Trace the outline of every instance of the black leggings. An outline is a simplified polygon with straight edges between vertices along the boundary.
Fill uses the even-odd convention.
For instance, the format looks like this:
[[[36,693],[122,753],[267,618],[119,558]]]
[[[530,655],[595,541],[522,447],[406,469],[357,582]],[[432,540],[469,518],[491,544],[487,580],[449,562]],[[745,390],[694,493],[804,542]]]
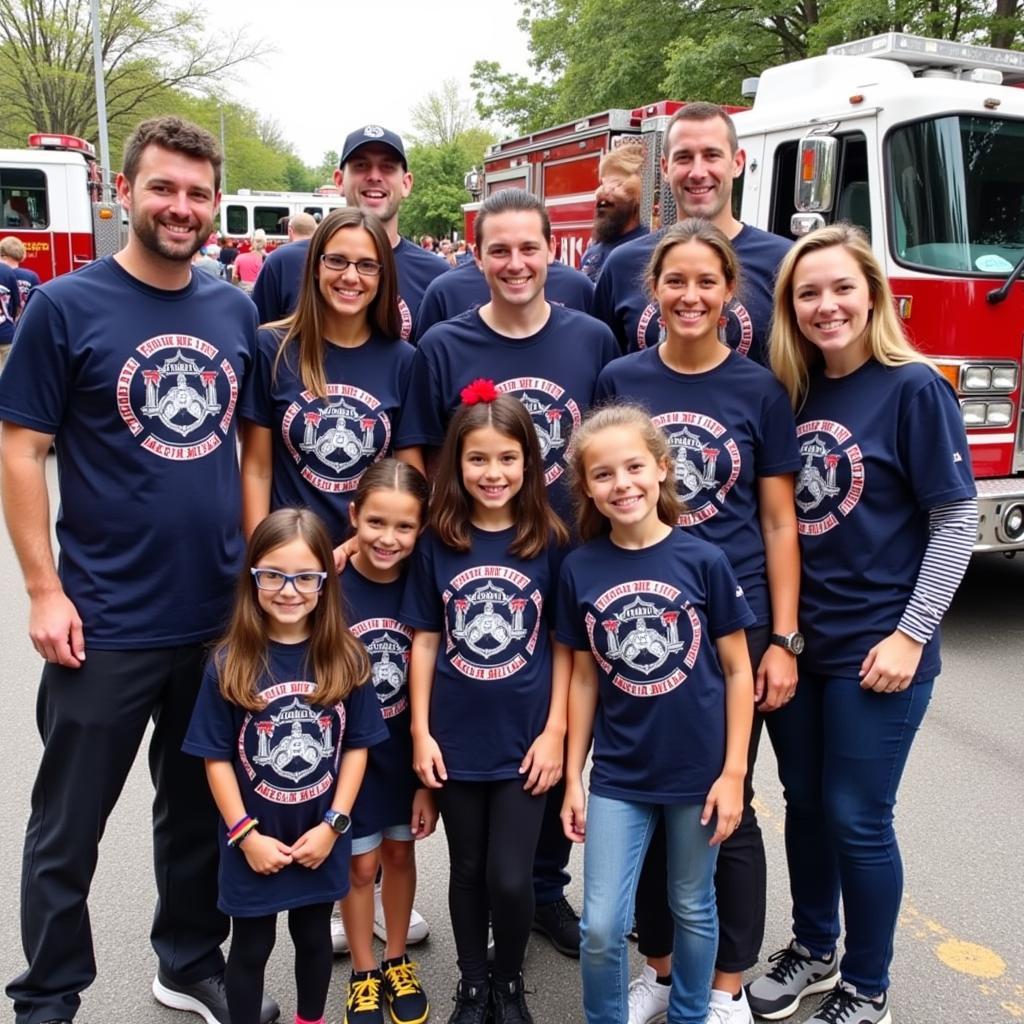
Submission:
[[[753,796],[752,781],[764,716],[755,711],[744,784],[744,809],[740,825],[721,845],[715,873],[716,896],[719,925],[719,945],[715,968],[727,973],[742,972],[757,963],[764,935],[766,898],[766,865],[763,839],[751,801]],[[664,822],[659,818],[642,869],[636,894],[636,914],[639,952],[647,958],[670,956],[673,948],[674,924],[667,901],[667,855]],[[747,631],[748,650],[755,675],[768,643],[768,627],[760,627]]]
[[[225,971],[226,996],[232,1024],[259,1024],[264,985],[265,968],[276,939],[277,914],[251,918],[232,917],[232,938]],[[319,1021],[324,1015],[333,961],[330,931],[331,902],[294,908],[288,911],[288,925],[295,951],[295,970],[298,1016],[308,1021]]]
[[[523,778],[490,782],[447,781],[435,794],[447,837],[450,863],[449,905],[461,976],[472,985],[486,982],[488,974],[487,953],[488,913],[490,909],[495,947],[493,978],[498,982],[516,981],[520,973],[534,913],[532,867],[546,802],[544,796],[532,796],[523,789]]]

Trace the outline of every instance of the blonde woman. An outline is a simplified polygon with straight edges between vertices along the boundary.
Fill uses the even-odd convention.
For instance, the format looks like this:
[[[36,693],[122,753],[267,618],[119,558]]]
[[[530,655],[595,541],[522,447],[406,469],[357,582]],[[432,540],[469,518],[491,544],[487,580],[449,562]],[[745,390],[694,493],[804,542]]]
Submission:
[[[966,569],[976,531],[976,494],[960,409],[950,386],[904,338],[886,279],[860,230],[838,223],[801,238],[781,264],[775,295],[770,363],[794,402],[802,465],[795,484],[802,562],[799,623],[806,640],[795,699],[767,719],[787,800],[786,834],[794,923],[794,941],[771,957],[772,968],[746,990],[754,1014],[774,1020],[790,1016],[808,994],[827,993],[809,1024],[888,1024],[891,1020],[887,994],[893,939],[902,891],[902,866],[892,824],[896,790],[940,668],[938,626]],[[846,926],[845,955],[837,964],[841,896]]]

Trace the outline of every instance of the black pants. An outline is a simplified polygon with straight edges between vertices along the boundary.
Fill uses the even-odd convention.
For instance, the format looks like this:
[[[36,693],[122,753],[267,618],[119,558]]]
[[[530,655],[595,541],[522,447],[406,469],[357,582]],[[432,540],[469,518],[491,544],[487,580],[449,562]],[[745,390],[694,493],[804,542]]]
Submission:
[[[20,1024],[73,1017],[80,1003],[79,994],[93,982],[96,972],[87,902],[104,827],[124,785],[151,716],[155,724],[148,759],[156,791],[153,810],[155,876],[158,898],[150,938],[164,973],[172,980],[186,985],[218,973],[225,963],[219,948],[228,935],[228,919],[217,910],[218,815],[209,792],[202,760],[180,752],[201,678],[207,649],[200,644],[144,651],[91,651],[79,670],[45,665],[37,702],[37,722],[44,748],[32,795],[23,856],[21,892],[21,933],[28,967],[6,987]]]
[[[565,793],[564,778],[548,791],[545,798],[545,808],[533,866],[533,881],[536,906],[544,906],[555,902],[563,896],[565,887],[570,882],[570,876],[566,869],[573,844],[564,834],[560,816]]]
[[[232,919],[232,940],[225,973],[225,985],[231,1024],[259,1024],[266,965],[276,941],[277,914],[258,917]],[[333,962],[330,930],[331,902],[295,908],[288,911],[288,925],[295,952],[295,972],[297,999],[297,1015],[307,1021],[319,1021],[324,1015]]]
[[[743,971],[757,963],[764,935],[766,904],[766,863],[763,839],[752,804],[753,792],[752,780],[764,718],[755,710],[744,784],[744,812],[739,827],[721,844],[715,874],[716,897],[719,925],[719,945],[715,968],[728,973]],[[670,956],[673,948],[674,924],[667,902],[667,855],[664,822],[659,820],[642,868],[636,898],[636,913],[639,951],[647,958]],[[747,640],[754,674],[767,647],[769,631],[766,626],[747,631]]]
[[[449,905],[461,976],[473,985],[485,982],[488,974],[487,953],[488,910],[491,915],[495,949],[493,975],[497,982],[513,981],[519,976],[533,918],[534,900],[531,870],[545,805],[545,796],[532,796],[523,789],[523,778],[492,782],[448,782],[435,793],[447,836],[450,862]]]

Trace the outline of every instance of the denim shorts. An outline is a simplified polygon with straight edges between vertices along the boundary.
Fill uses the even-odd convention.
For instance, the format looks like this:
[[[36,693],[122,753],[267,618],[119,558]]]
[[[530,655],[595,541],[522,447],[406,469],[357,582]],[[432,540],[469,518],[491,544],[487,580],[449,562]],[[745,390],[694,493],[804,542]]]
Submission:
[[[384,839],[403,842],[410,842],[415,840],[411,829],[407,823],[389,827],[377,832],[357,838],[352,839],[352,857],[368,853],[378,848]]]

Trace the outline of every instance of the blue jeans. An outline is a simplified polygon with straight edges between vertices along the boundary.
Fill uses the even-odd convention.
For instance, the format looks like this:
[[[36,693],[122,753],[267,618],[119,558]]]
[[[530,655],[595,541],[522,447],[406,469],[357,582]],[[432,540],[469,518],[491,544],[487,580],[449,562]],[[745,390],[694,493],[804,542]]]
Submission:
[[[826,956],[834,950],[840,933],[839,900],[842,894],[846,926],[845,954],[840,964],[841,976],[865,995],[875,995],[887,990],[903,882],[902,864],[893,826],[893,812],[897,790],[915,736],[930,701],[934,681],[917,682],[900,693],[880,694],[861,689],[857,680],[802,674],[795,697],[787,706],[765,717],[775,751],[786,799],[786,838],[795,938],[815,956]]]
[[[581,967],[584,1012],[587,1024],[623,1024],[628,1018],[629,962],[626,935],[632,923],[635,895],[641,867],[658,817],[663,814],[667,833],[669,902],[675,924],[671,992],[668,1013],[668,1024],[705,1024],[718,939],[713,876],[719,848],[708,845],[714,827],[700,825],[701,805],[664,805],[622,801],[591,794],[588,807],[584,864],[584,904],[581,925]]]

